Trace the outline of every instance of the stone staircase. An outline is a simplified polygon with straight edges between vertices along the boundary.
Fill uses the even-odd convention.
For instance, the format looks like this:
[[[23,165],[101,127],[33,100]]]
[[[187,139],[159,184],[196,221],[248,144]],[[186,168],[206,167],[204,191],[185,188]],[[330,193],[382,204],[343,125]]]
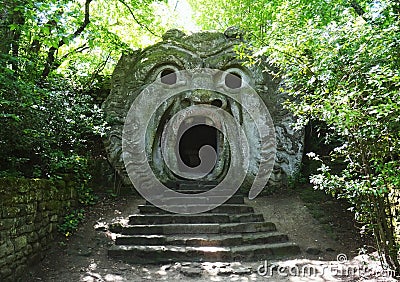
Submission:
[[[139,205],[140,214],[130,215],[127,224],[114,225],[110,226],[110,231],[117,233],[115,244],[108,251],[109,257],[137,264],[152,264],[182,261],[186,262],[245,261],[254,261],[291,256],[300,253],[300,248],[295,244],[288,241],[287,235],[278,232],[274,223],[265,221],[262,214],[256,214],[251,206],[245,204],[243,195],[235,195],[222,205],[205,213],[197,214],[173,214],[158,208],[147,202],[143,205]],[[172,188],[184,193],[199,193],[212,188],[217,183],[199,183],[181,182]],[[174,199],[163,194],[165,203],[174,203]]]

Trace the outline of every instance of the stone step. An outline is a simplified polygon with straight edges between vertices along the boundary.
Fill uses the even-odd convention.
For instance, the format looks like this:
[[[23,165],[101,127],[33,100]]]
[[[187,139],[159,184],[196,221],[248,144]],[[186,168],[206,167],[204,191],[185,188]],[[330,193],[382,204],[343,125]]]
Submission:
[[[219,182],[214,180],[209,180],[205,181],[199,180],[177,180],[179,181],[175,181],[175,182],[177,186],[186,185],[200,185],[198,186],[205,185],[214,185],[214,186],[218,185]]]
[[[206,192],[210,190],[210,189],[207,188],[207,189],[200,187],[194,187],[191,189],[171,189],[172,191],[166,191],[159,197],[174,197],[173,190],[174,191],[185,194],[197,194]],[[222,190],[217,192],[224,195],[226,194],[230,194],[232,192],[230,191],[229,191]],[[233,195],[236,195],[243,196],[243,193],[239,192],[237,192]]]
[[[200,196],[193,196],[191,201],[196,201],[193,203],[197,204],[214,202],[217,200],[225,199],[225,197],[219,196],[204,197]],[[244,204],[244,196],[234,195],[226,201],[223,203],[230,204]],[[163,197],[159,197],[162,199],[162,203],[168,205],[173,205],[177,203],[179,203],[180,199],[176,197],[166,197],[164,194]],[[151,204],[150,202],[146,201],[146,204]]]
[[[204,190],[209,190],[215,187],[217,185],[211,184],[207,184],[189,183],[183,183],[178,185],[178,189],[176,190],[199,190],[197,189]]]
[[[198,194],[203,193],[209,191],[207,190],[202,189],[198,188],[200,189],[196,189],[182,190],[174,189],[174,191],[185,194]],[[174,197],[174,194],[172,194],[172,191],[166,191],[159,197]]]
[[[254,245],[235,247],[203,247],[181,246],[173,246],[169,245],[161,246],[143,246],[121,245],[113,245],[108,251],[108,255],[113,258],[122,260],[129,263],[142,264],[155,264],[181,261],[196,262],[211,261],[209,262],[224,261],[252,261],[272,259],[291,256],[299,254],[300,250],[298,246],[292,243],[284,242],[286,243],[278,243],[258,245]]]
[[[190,235],[176,235],[172,236],[158,235],[120,235],[116,237],[115,244],[118,245],[170,245],[193,246],[210,246],[214,247],[229,246],[236,246],[256,244],[261,244],[282,243],[288,241],[288,236],[278,232],[268,232],[266,233],[254,233],[236,234],[216,235],[212,234]]]
[[[250,213],[254,213],[254,208],[246,205],[236,204],[224,204],[222,205],[217,207],[211,210],[206,212],[207,213],[226,213],[235,214]],[[152,205],[138,205],[138,208],[141,214],[142,214],[170,213],[169,212]],[[192,205],[188,205],[184,208],[189,212],[195,209],[199,205],[196,206]]]
[[[270,222],[250,222],[248,223],[228,223],[220,224],[216,223],[200,224],[167,224],[145,225],[133,225],[123,226],[120,233],[123,235],[156,235],[179,234],[216,234],[239,233],[261,232],[265,232],[276,231],[276,227],[274,223]]]
[[[255,213],[233,215],[229,214],[210,214],[204,213],[202,214],[185,215],[179,214],[137,214],[129,216],[129,225],[139,225],[162,224],[178,224],[185,223],[183,224],[202,223],[228,223],[251,222],[264,222],[263,214],[253,214]]]

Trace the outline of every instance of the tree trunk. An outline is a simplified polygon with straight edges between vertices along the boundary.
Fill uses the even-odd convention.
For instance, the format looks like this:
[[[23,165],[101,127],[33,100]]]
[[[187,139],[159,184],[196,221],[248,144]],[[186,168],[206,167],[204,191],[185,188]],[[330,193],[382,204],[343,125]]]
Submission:
[[[2,0],[1,2],[0,0],[0,54],[9,54],[9,53],[11,49],[12,35],[11,31],[9,27],[12,21],[12,13],[11,15],[12,8],[8,2]]]

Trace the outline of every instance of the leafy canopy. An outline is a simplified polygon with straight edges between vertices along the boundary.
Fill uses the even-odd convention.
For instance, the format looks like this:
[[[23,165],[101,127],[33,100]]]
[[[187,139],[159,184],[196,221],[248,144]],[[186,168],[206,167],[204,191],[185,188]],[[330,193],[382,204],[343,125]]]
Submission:
[[[45,0],[41,1],[25,0],[2,1],[0,5],[0,117],[2,125],[0,132],[0,175],[17,175],[29,177],[52,177],[58,173],[65,173],[73,171],[84,163],[90,149],[102,142],[96,136],[103,135],[106,124],[102,121],[101,103],[109,91],[109,78],[122,52],[143,47],[160,39],[165,30],[177,25],[175,18],[177,13],[172,5],[163,1],[143,0],[139,1],[125,0]]]
[[[345,168],[336,171],[323,162],[319,174],[313,176],[311,180],[315,187],[346,199],[352,204],[357,219],[364,223],[364,230],[369,230],[375,235],[377,247],[385,263],[400,272],[398,257],[400,230],[398,225],[400,176],[400,2],[387,0],[381,1],[316,1],[311,0],[281,1],[276,0],[268,1],[207,1],[191,1],[192,5],[199,11],[198,22],[202,27],[222,30],[231,25],[239,26],[245,32],[245,38],[252,48],[252,54],[246,53],[247,48],[237,49],[240,56],[249,58],[249,63],[257,63],[257,60],[266,60],[278,67],[280,76],[285,79],[285,91],[295,97],[294,102],[287,102],[287,107],[293,111],[298,118],[298,125],[302,126],[310,120],[316,120],[324,122],[340,145],[336,146],[331,155],[334,161],[346,164]],[[315,154],[309,154],[320,160]]]

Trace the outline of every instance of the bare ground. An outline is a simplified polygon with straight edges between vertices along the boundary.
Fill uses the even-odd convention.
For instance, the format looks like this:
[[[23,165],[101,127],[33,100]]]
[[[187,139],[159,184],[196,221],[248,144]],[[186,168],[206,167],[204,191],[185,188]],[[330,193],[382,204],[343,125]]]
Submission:
[[[385,278],[391,274],[380,269],[380,264],[369,255],[358,256],[359,249],[364,243],[357,234],[351,216],[339,202],[320,203],[323,211],[326,215],[323,223],[316,220],[310,213],[306,205],[296,193],[282,193],[284,194],[258,198],[253,201],[248,201],[258,213],[263,213],[266,220],[276,223],[278,231],[288,234],[290,239],[301,247],[302,252],[299,256],[280,261],[263,261],[240,263],[188,263],[182,262],[165,265],[131,265],[107,258],[107,249],[113,244],[111,232],[96,231],[94,226],[99,223],[109,223],[119,218],[125,218],[130,215],[138,212],[137,205],[144,203],[144,200],[129,196],[113,198],[103,197],[99,203],[87,210],[86,217],[79,230],[68,240],[60,236],[50,248],[42,262],[29,270],[22,281],[154,281],[158,280],[169,281],[324,281],[397,281]],[[308,273],[316,270],[317,274]],[[260,265],[268,265],[266,269]]]

